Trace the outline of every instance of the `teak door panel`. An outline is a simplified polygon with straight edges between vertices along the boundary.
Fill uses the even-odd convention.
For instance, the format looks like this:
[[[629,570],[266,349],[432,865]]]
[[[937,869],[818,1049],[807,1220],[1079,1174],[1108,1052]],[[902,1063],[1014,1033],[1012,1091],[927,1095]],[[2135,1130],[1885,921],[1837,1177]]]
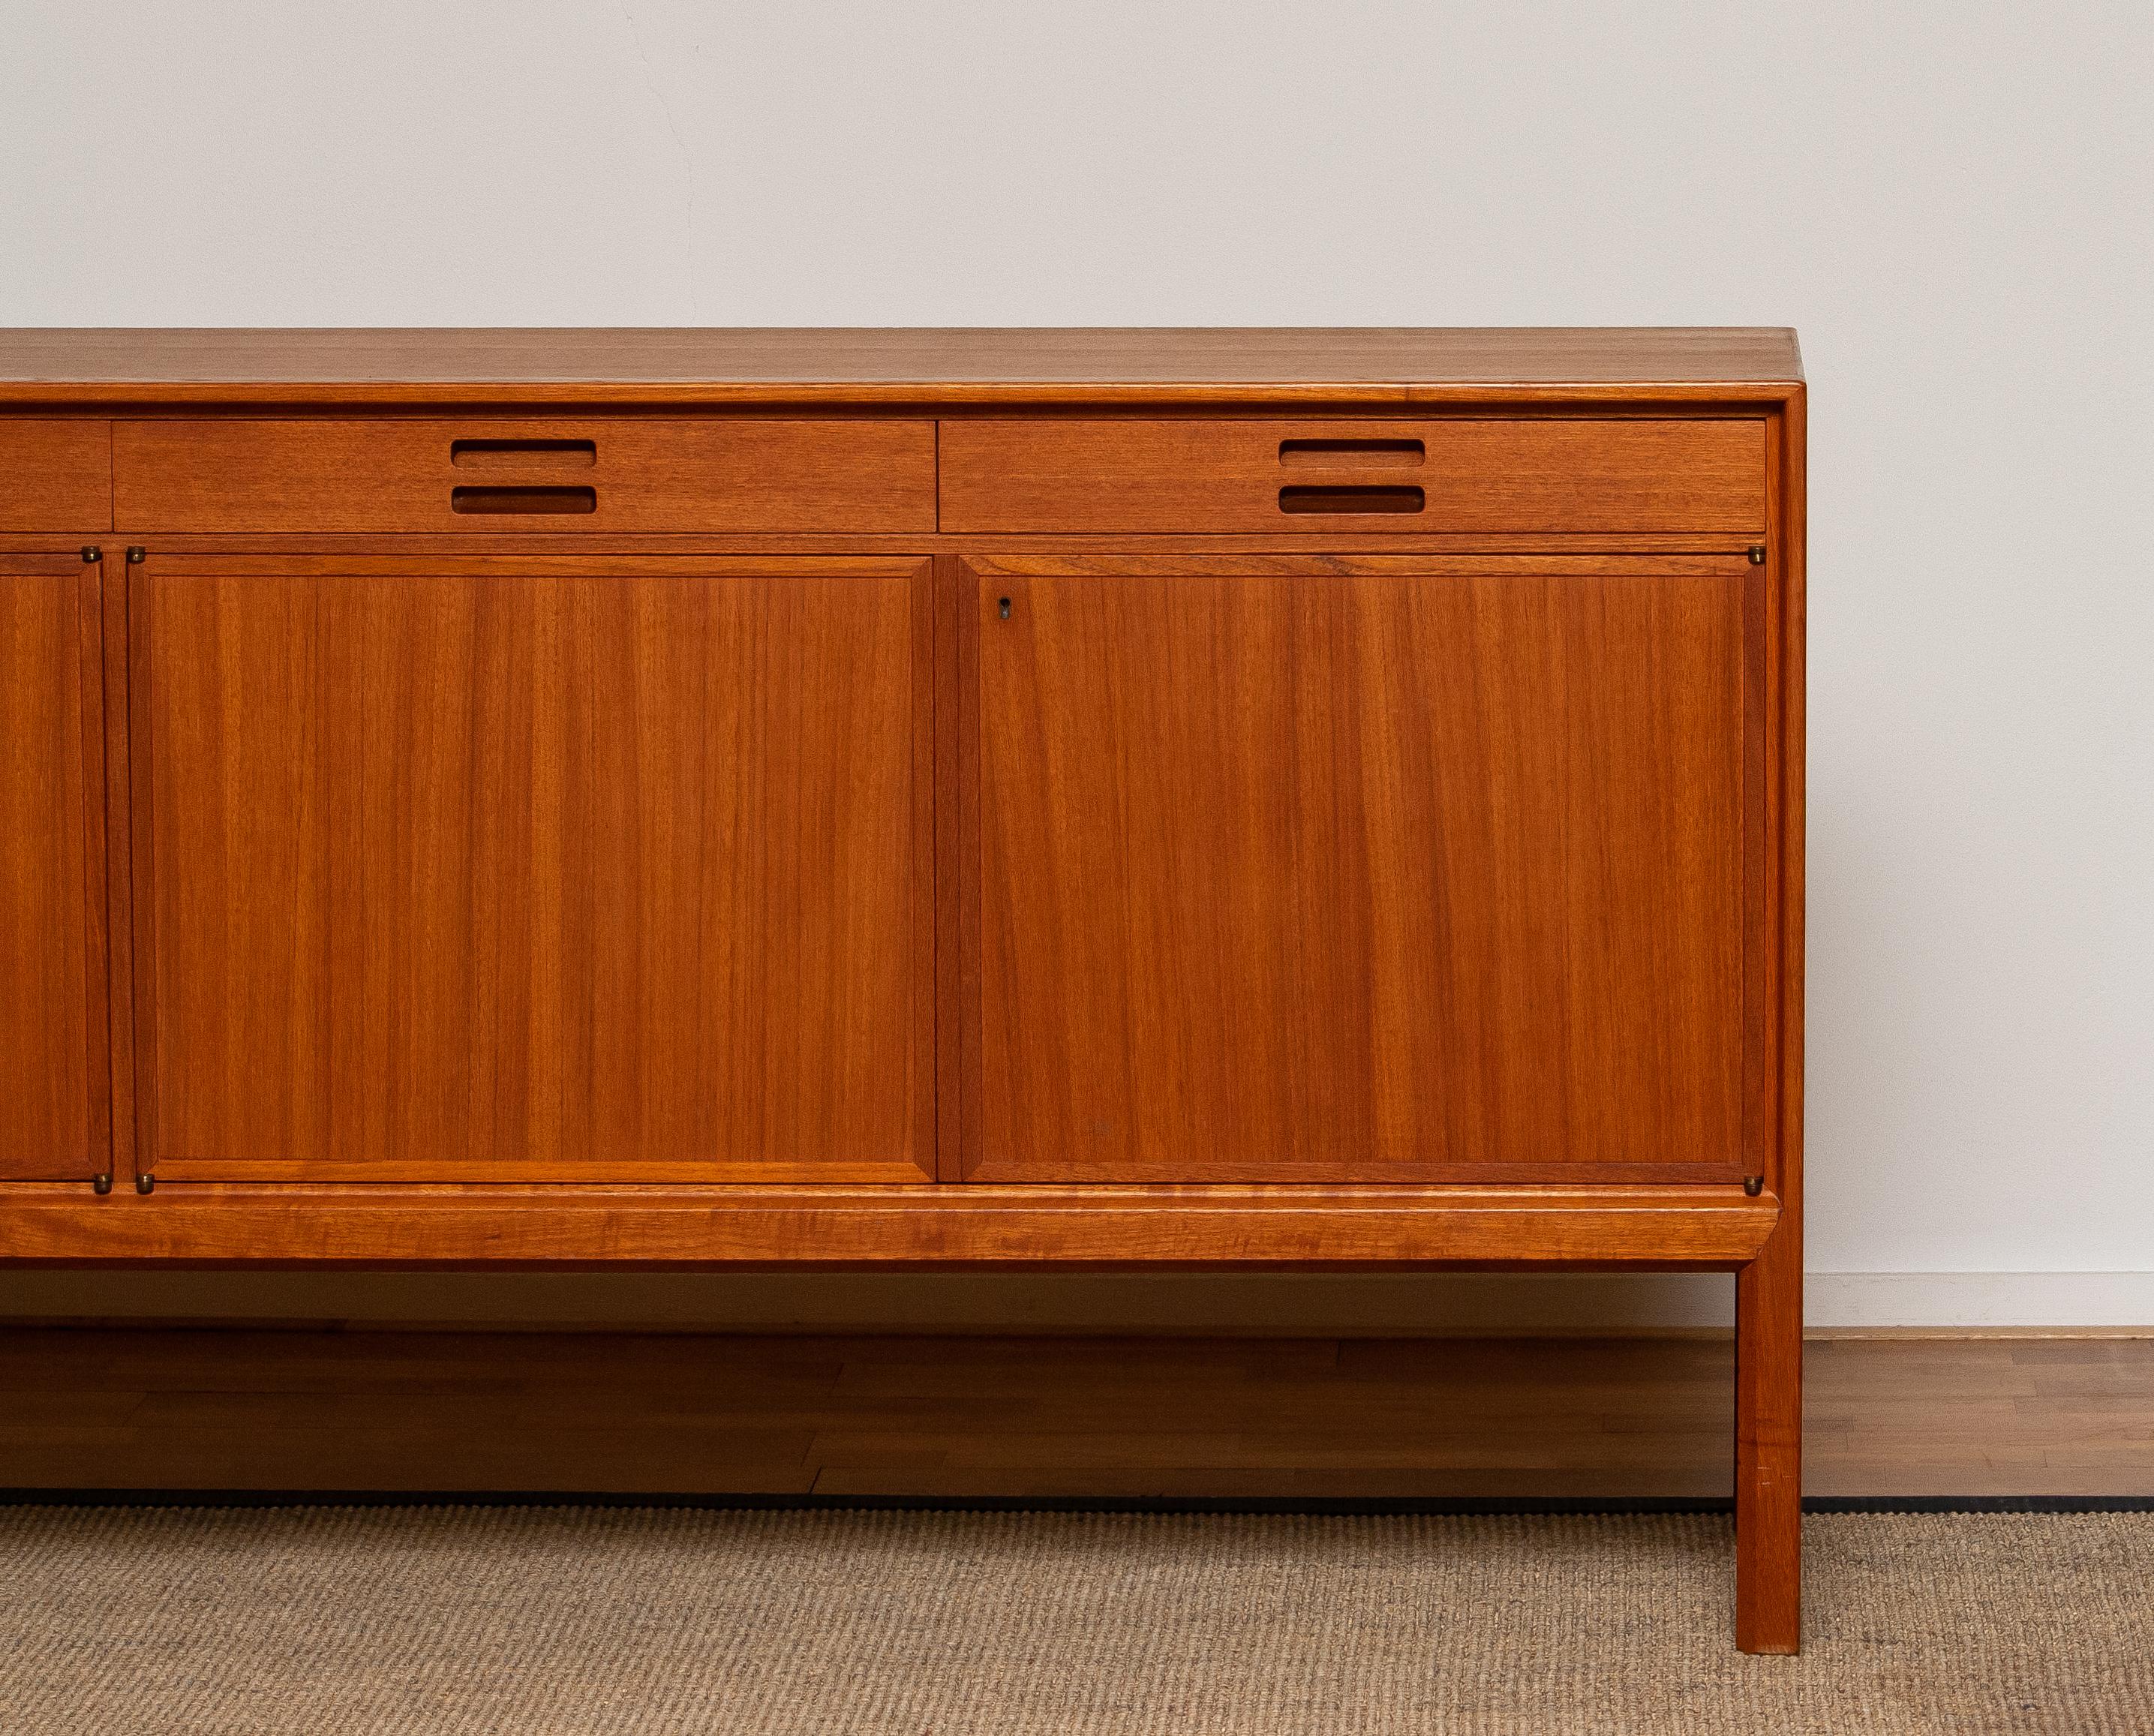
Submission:
[[[0,555],[0,1179],[73,1179],[102,1174],[110,1168],[110,1093],[105,990],[101,568],[78,556]]]
[[[1359,559],[1151,558],[983,560],[968,584],[977,744],[976,1126],[967,1172],[979,1180],[1164,1182],[1733,1179],[1743,1173],[1744,564],[1736,558],[1585,562]]]
[[[152,559],[136,584],[137,807],[150,855],[140,944],[145,1135],[161,1178],[385,1180],[920,1180],[932,1172],[924,734],[927,590],[920,561],[309,560],[206,557]]]

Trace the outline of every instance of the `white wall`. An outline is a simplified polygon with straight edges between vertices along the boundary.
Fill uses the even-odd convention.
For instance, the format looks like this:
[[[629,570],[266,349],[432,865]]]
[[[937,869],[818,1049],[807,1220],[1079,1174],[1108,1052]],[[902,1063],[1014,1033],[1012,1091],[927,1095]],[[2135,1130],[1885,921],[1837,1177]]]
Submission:
[[[1820,1274],[1969,1274],[1819,1284],[1820,1307],[1845,1317],[2154,1321],[2154,566],[2147,551],[2154,11],[2139,3],[1338,4],[689,3],[13,3],[0,42],[0,324],[1795,324],[1812,379],[1810,1264]]]

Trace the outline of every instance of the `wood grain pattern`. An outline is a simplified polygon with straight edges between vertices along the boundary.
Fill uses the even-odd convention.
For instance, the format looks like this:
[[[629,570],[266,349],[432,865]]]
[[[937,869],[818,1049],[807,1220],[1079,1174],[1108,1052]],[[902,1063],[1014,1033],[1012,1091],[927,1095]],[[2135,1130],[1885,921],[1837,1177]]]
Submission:
[[[1778,1116],[1772,1186],[1785,1197],[1799,1200],[1803,1186],[1805,979],[1806,774],[1807,641],[1806,617],[1806,397],[1799,389],[1774,422],[1773,470],[1777,515],[1774,547],[1777,627],[1773,641],[1777,656],[1769,686],[1778,728],[1771,743],[1769,789],[1775,798],[1769,834],[1778,843],[1770,913],[1779,929],[1770,996],[1771,1077]]]
[[[929,823],[916,768],[921,562],[472,564],[171,557],[137,571],[148,874],[139,952],[148,1019],[142,1117],[159,1177],[646,1179],[740,1177],[899,1181],[932,1172],[928,1032],[920,1016],[916,833]]]
[[[1724,534],[1732,543],[1762,536],[1766,524],[1764,426],[1762,418],[1557,418],[1316,421],[1073,416],[952,418],[942,430],[940,461],[941,525],[951,533],[1164,531],[1297,533],[1334,538],[1359,529],[1561,535],[1580,532]],[[1282,511],[1283,487],[1402,485],[1421,489],[1424,502],[1413,513]],[[1352,450],[1282,462],[1287,447],[1322,437],[1331,442],[1410,437],[1422,451],[1411,467]]]
[[[1531,1180],[1596,1172],[1613,1180],[1733,1179],[1758,1169],[1743,1146],[1743,565],[1682,577],[1641,561],[1623,576],[1442,571],[1381,557],[1292,570],[1222,557],[1212,562],[1044,563],[1065,576],[1027,577],[1010,559],[972,580],[979,739],[980,1141],[967,1172],[987,1181]]]
[[[931,532],[935,528],[935,425],[918,419],[796,421],[763,418],[501,419],[478,416],[464,421],[257,419],[124,421],[115,424],[111,462],[118,520],[136,533],[202,531],[489,534],[503,528],[504,515],[457,511],[453,493],[477,483],[493,487],[589,485],[595,509],[560,517],[508,517],[507,523],[576,534],[744,531]],[[540,450],[503,453],[481,472],[453,462],[457,442],[588,441],[592,461],[578,462]]]
[[[1735,1463],[1737,1519],[1737,1644],[1743,1652],[1793,1655],[1800,1650],[1801,1527],[1803,1402],[1802,1246],[1799,1220],[1791,1214],[1738,1275]]]
[[[0,556],[0,1177],[85,1177],[105,1171],[110,1163],[105,979],[100,568],[74,555]]]
[[[382,404],[902,402],[927,404],[1337,401],[1779,401],[1802,376],[1794,333],[1784,329],[1696,328],[1502,329],[685,329],[97,330],[20,329],[0,332],[0,401]]]
[[[128,629],[129,580],[132,569],[122,550],[112,550],[104,559],[101,688],[103,698],[105,794],[103,845],[107,967],[105,976],[110,1065],[110,1162],[119,1185],[132,1182],[136,1158],[134,970],[134,873],[130,637]]]
[[[79,417],[30,419],[0,416],[0,532],[56,532],[94,534],[111,526],[111,424],[105,420]]]
[[[1769,1172],[1772,1187],[1798,1202],[1801,1197],[1804,942],[1805,406],[1799,390],[1773,426],[1771,456],[1775,514],[1773,559],[1764,577],[1775,585],[1765,678],[1769,828],[1780,848],[1764,861],[1764,900],[1775,922],[1774,943],[1765,958],[1764,1023],[1774,1064],[1767,1069],[1774,1136]],[[1800,1651],[1801,1502],[1804,1487],[1804,1239],[1799,1205],[1779,1225],[1758,1258],[1738,1273],[1736,1466],[1738,1529],[1737,1638],[1745,1652],[1791,1654]]]
[[[959,554],[1070,553],[1110,555],[1145,551],[1176,554],[1227,551],[1286,554],[1304,560],[1339,554],[1554,554],[1552,559],[1576,554],[1728,554],[1732,550],[1727,536],[1582,534],[1557,539],[1493,534],[1341,534],[1335,542],[1300,535],[1046,534],[903,535],[795,532],[619,535],[600,539],[544,529],[543,518],[477,536],[462,534],[416,533],[390,537],[371,534],[283,532],[273,536],[238,533],[156,534],[154,544],[161,554],[196,554],[374,555],[389,553],[471,557],[523,554],[723,556],[875,555],[891,550]],[[0,549],[49,549],[53,539],[0,538]]]
[[[826,1184],[630,1187],[163,1182],[149,1196],[89,1197],[86,1190],[23,1184],[8,1187],[0,1219],[0,1259],[38,1262],[181,1259],[212,1264],[481,1264],[588,1268],[664,1267],[1042,1266],[1393,1268],[1445,1264],[1733,1269],[1757,1257],[1782,1214],[1779,1201],[1731,1187],[1176,1187],[845,1185],[842,1176]]]

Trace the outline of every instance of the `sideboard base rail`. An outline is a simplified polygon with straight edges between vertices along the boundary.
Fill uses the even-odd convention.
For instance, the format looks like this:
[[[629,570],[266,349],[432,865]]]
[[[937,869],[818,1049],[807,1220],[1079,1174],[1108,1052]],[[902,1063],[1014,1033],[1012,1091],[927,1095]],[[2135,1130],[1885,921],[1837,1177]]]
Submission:
[[[1780,1201],[1731,1185],[1418,1189],[983,1186],[605,1188],[555,1186],[433,1187],[163,1183],[149,1197],[98,1195],[83,1185],[17,1184],[0,1190],[0,1261],[59,1265],[176,1261],[222,1265],[659,1267],[1123,1266],[1146,1267],[1562,1265],[1734,1269],[1758,1257],[1780,1219]]]

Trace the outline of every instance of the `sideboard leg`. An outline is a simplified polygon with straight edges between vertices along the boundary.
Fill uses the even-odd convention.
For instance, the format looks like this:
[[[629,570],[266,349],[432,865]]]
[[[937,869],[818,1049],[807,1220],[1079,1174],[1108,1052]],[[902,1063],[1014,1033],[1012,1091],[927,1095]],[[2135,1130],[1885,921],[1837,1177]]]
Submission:
[[[1794,1654],[1800,1649],[1802,1270],[1799,1239],[1784,1222],[1757,1259],[1738,1269],[1737,1280],[1736,1574],[1737,1644],[1744,1653]]]

